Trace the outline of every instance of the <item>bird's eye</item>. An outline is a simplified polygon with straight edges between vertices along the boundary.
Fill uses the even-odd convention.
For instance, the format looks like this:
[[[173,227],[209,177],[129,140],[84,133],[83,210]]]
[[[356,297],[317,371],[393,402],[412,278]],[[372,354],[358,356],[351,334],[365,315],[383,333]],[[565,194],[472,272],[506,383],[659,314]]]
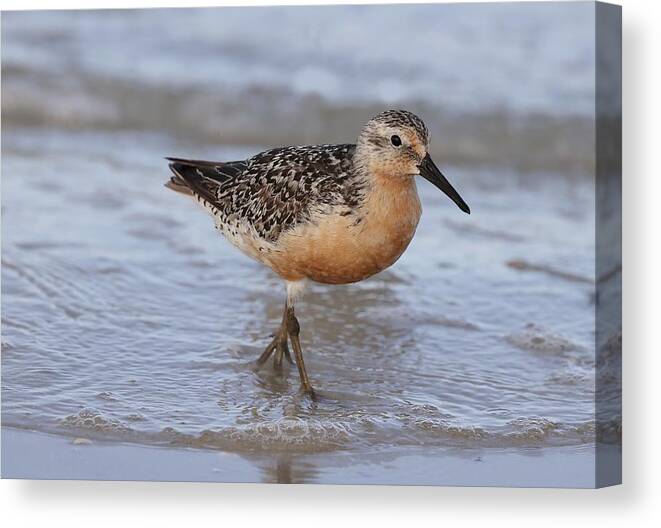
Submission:
[[[394,135],[390,138],[393,146],[398,147],[402,145],[402,143],[401,139],[398,135]]]

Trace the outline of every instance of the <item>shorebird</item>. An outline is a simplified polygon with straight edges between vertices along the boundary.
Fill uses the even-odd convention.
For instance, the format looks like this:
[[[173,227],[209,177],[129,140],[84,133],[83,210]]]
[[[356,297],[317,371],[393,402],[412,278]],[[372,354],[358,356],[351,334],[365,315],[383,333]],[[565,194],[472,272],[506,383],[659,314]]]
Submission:
[[[300,378],[302,391],[314,399],[315,395],[305,367],[300,341],[300,326],[293,307],[308,280],[326,284],[345,284],[361,281],[387,268],[397,261],[412,240],[421,214],[421,206],[414,177],[422,176],[446,194],[466,213],[470,213],[469,207],[436,166],[428,153],[429,137],[427,127],[419,117],[405,110],[388,110],[370,119],[360,132],[356,144],[293,146],[271,149],[241,161],[218,162],[171,158],[166,158],[174,175],[165,186],[194,198],[214,219],[216,228],[234,245],[247,255],[270,268],[286,282],[287,296],[281,323],[272,340],[257,360],[258,365],[264,364],[274,352],[274,368],[280,369],[284,358],[293,363],[288,345],[291,341]]]

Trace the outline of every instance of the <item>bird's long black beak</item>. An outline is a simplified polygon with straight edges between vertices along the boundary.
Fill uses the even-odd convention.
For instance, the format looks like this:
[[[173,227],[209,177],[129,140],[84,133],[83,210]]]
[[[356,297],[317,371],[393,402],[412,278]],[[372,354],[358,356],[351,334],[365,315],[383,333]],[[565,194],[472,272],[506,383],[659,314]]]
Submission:
[[[470,215],[470,208],[436,166],[429,155],[428,153],[419,165],[420,175],[422,176],[442,191],[455,202],[460,209]]]

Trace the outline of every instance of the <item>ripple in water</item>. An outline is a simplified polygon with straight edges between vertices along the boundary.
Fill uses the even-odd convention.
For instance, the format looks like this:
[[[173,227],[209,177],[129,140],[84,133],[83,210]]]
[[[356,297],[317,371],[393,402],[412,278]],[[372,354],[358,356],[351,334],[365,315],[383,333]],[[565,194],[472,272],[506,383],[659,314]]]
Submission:
[[[526,350],[554,354],[561,354],[565,352],[571,352],[580,349],[579,345],[560,335],[554,333],[547,329],[533,323],[528,323],[522,331],[513,333],[507,336],[507,340],[516,346]]]

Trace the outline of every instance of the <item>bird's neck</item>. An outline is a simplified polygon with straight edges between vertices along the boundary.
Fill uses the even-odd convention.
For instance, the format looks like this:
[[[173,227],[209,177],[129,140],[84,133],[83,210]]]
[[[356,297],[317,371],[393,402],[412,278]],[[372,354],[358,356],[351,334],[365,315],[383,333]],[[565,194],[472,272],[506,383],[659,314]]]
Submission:
[[[364,190],[362,207],[368,219],[374,222],[396,223],[400,221],[409,225],[417,226],[421,212],[421,208],[414,176],[396,173],[399,167],[383,163],[379,158],[374,156],[371,149],[359,140],[354,158],[354,164],[357,176],[363,183]]]
[[[421,212],[421,206],[414,177],[409,175],[401,176],[389,174],[373,170],[370,175],[368,191],[366,195],[366,205],[374,217],[384,219],[400,218],[405,222],[417,225]]]

